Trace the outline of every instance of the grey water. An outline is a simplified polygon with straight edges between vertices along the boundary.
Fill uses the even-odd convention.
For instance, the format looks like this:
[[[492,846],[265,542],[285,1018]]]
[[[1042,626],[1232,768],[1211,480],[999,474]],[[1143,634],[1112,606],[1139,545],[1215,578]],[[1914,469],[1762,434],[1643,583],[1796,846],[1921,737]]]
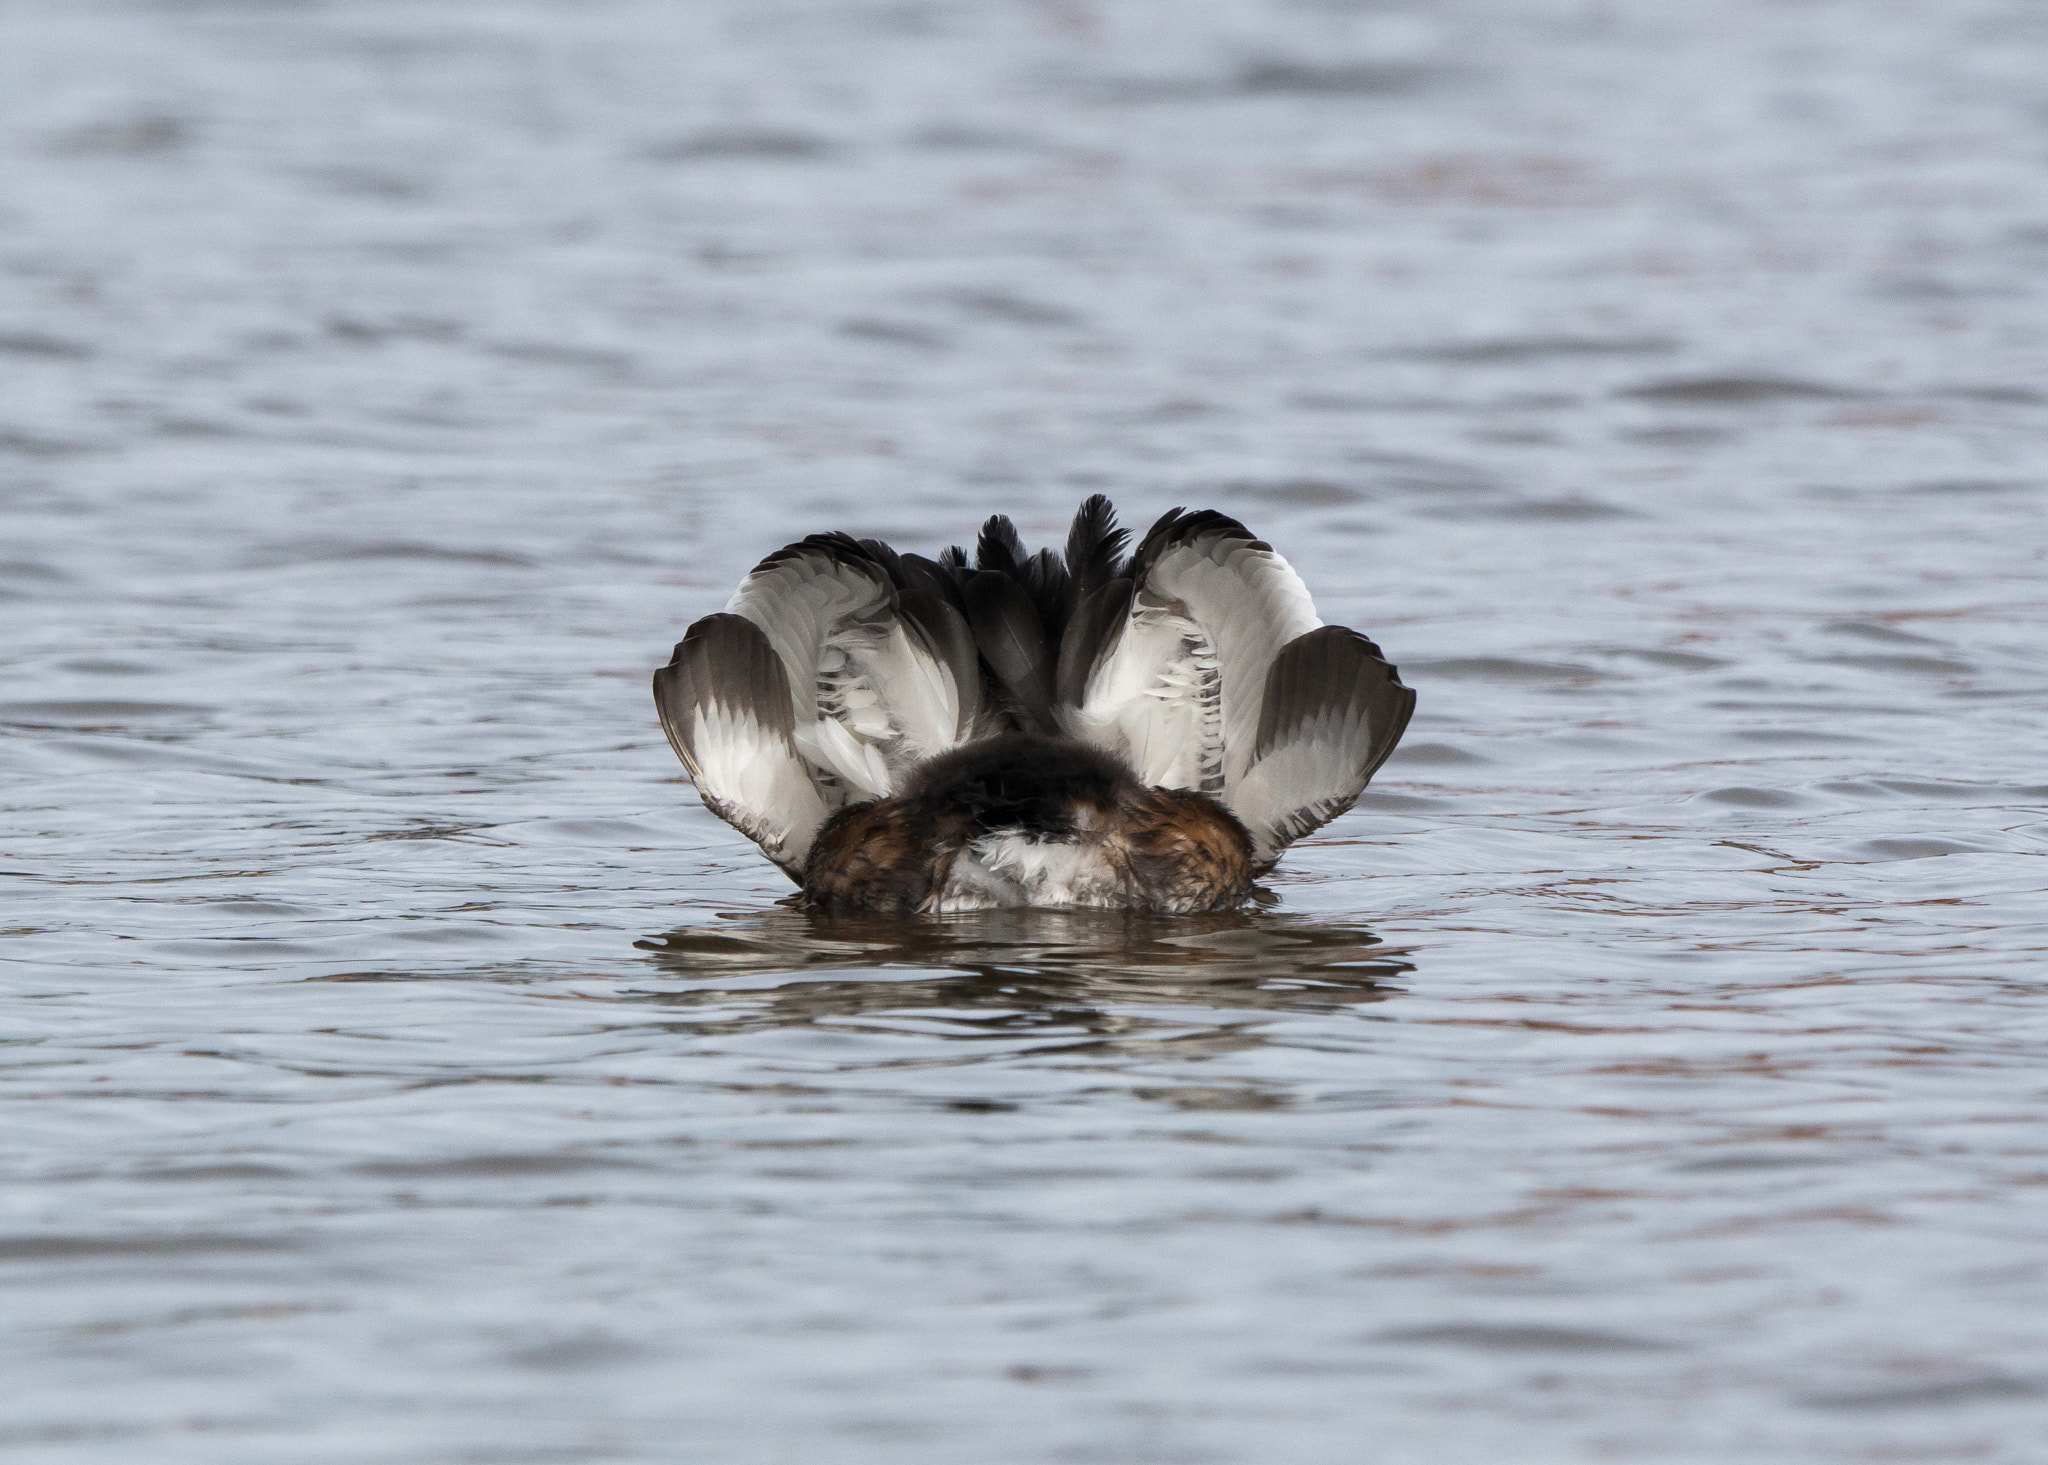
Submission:
[[[30,1462],[1112,1462],[1997,1462],[2048,1459],[2048,764],[2048,11],[2017,0],[10,0],[0,8],[0,1206],[0,1454]],[[834,527],[933,552],[1003,510],[1043,543],[1097,490],[1140,524],[1177,503],[1230,511],[1291,557],[1329,618],[1375,636],[1421,698],[1406,744],[1356,810],[1289,855],[1265,909],[1178,922],[1059,911],[836,926],[780,904],[788,882],[697,802],[653,720],[647,673],[765,550]]]

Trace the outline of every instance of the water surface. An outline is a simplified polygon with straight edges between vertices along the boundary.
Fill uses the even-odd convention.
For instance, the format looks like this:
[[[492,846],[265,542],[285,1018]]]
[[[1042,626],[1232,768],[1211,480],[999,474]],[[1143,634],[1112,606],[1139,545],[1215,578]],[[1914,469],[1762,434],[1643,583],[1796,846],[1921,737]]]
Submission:
[[[21,0],[0,61],[0,957],[6,992],[1,1449],[49,1462],[1356,1462],[2032,1462],[2048,1416],[2048,1130],[2042,1119],[2048,573],[2048,24],[2026,0],[1164,4],[1162,0],[742,3]],[[992,913],[911,927],[825,922],[779,905],[788,882],[697,803],[654,723],[646,674],[764,550],[827,527],[933,551],[999,508],[1044,540],[1098,489],[1139,522],[1183,502],[1235,512],[1294,559],[1329,617],[1373,633],[1421,696],[1407,742],[1358,809],[1289,856],[1266,909],[1178,923],[1082,913]]]

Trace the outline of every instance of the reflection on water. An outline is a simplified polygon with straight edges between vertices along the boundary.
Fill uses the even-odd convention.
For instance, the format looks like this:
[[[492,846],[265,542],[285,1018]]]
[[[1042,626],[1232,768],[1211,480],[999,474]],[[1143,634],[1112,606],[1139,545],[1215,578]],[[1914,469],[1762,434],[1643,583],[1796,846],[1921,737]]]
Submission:
[[[786,1026],[918,1008],[953,1011],[962,1035],[1049,1028],[1071,1033],[1129,1033],[1131,1023],[1119,1009],[1150,1006],[1307,1012],[1383,1001],[1398,990],[1388,984],[1414,967],[1363,927],[1274,912],[1228,912],[1176,918],[1096,910],[994,910],[912,921],[828,916],[785,907],[716,926],[687,927],[635,942],[664,974],[690,982],[684,990],[638,994],[635,1000],[676,1008],[739,1008],[719,1018],[719,1025]]]

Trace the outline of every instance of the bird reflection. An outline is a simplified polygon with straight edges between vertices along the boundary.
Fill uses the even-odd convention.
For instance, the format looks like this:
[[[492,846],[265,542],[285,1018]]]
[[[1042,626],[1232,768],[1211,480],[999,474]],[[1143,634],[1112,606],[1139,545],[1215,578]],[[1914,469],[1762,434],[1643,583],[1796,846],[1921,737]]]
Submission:
[[[1367,929],[1294,914],[1248,911],[1172,917],[1087,909],[997,909],[910,921],[881,917],[835,916],[785,907],[710,926],[688,926],[635,942],[665,976],[691,982],[687,989],[636,993],[636,1000],[703,1011],[704,1022],[682,1022],[690,1030],[757,1029],[916,1013],[921,1030],[963,1037],[1053,1037],[1129,1041],[1137,1032],[1161,1026],[1127,1011],[1135,1007],[1307,1013],[1382,1001],[1399,991],[1388,984],[1414,967]],[[1236,1019],[1194,1023],[1227,1044]]]

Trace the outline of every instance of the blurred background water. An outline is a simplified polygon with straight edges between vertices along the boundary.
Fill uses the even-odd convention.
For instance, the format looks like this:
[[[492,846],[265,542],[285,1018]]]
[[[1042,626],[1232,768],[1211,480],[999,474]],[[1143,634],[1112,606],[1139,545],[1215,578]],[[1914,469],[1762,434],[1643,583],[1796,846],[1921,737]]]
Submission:
[[[2048,1132],[2042,1114],[2048,420],[2048,9],[2022,0],[211,0],[5,0],[0,13],[0,954],[6,987],[0,1450],[25,1461],[188,1462],[2037,1462],[2048,1430]],[[646,674],[758,555],[805,532],[840,527],[930,552],[1002,509],[1043,541],[1095,490],[1141,524],[1176,503],[1236,513],[1295,560],[1328,617],[1375,635],[1421,695],[1407,744],[1362,804],[1281,866],[1273,910],[1177,923],[1059,912],[832,927],[776,905],[787,882],[697,803],[653,721]]]

